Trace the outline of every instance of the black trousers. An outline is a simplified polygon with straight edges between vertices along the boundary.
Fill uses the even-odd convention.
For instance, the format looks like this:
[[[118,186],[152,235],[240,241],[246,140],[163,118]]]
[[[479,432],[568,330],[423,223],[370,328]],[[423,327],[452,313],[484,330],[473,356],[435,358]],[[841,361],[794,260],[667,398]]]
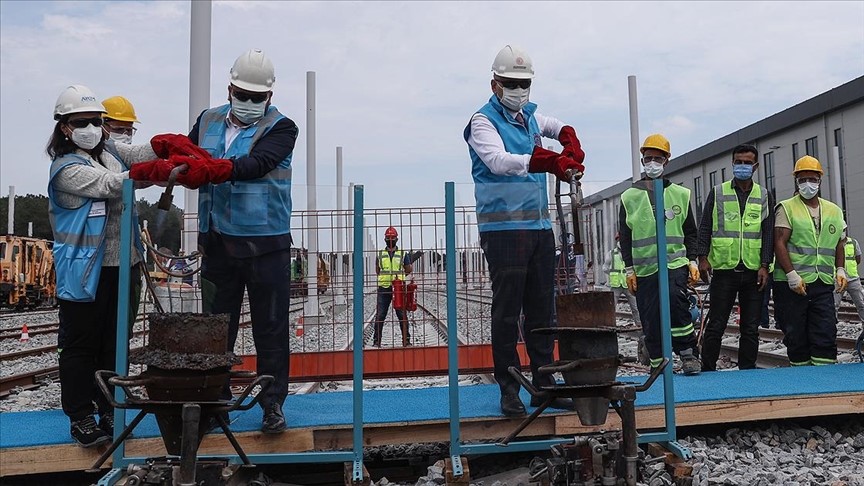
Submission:
[[[288,392],[288,380],[290,351],[289,320],[290,276],[291,262],[290,249],[281,250],[250,258],[235,258],[229,256],[219,247],[209,249],[202,262],[202,292],[204,313],[230,314],[228,349],[233,352],[239,329],[239,321],[244,290],[248,293],[252,325],[252,332],[257,355],[257,374],[262,375],[273,375],[274,381],[259,402],[263,409],[274,403],[282,404]],[[222,398],[227,399],[231,397],[227,382],[222,393]]]
[[[674,352],[678,353],[689,348],[698,358],[698,352],[696,340],[692,325],[687,292],[688,267],[684,266],[679,268],[668,271],[670,315],[670,321],[672,336],[672,347]],[[638,277],[636,294],[637,304],[642,322],[646,345],[653,364],[659,364],[663,357],[661,335],[659,287],[659,272],[647,277]]]
[[[61,405],[64,412],[72,421],[81,420],[95,411],[102,415],[113,413],[113,409],[95,383],[95,371],[100,370],[115,370],[119,273],[119,267],[102,267],[95,300],[91,302],[76,302],[59,299],[59,323],[58,337],[59,373],[61,388]],[[138,266],[131,269],[130,329],[137,311],[141,286]]]
[[[738,369],[755,369],[759,343],[758,330],[762,315],[764,292],[758,290],[757,272],[752,270],[737,271],[733,270],[714,270],[710,288],[710,301],[711,305],[702,346],[702,370],[715,370],[720,351],[721,342],[733,307],[737,296],[740,310],[740,337],[738,357]]]
[[[393,291],[392,286],[388,287],[377,287],[376,305],[376,313],[374,325],[373,343],[380,345],[381,341],[383,328],[393,296]],[[400,328],[404,344],[410,340],[410,333],[406,310],[404,310],[393,309],[400,323]]]
[[[775,316],[778,326],[784,333],[784,341],[791,364],[809,364],[812,358],[831,361],[836,360],[837,354],[836,338],[837,334],[837,319],[833,296],[834,286],[818,280],[807,285],[806,295],[802,296],[789,289],[786,281],[774,282]]]
[[[516,349],[519,332],[519,316],[524,312],[523,336],[529,357],[533,383],[538,386],[552,384],[554,378],[550,375],[541,378],[537,368],[553,362],[554,336],[533,334],[534,329],[549,327],[554,303],[553,288],[555,258],[554,239],[552,230],[511,230],[480,233],[481,246],[488,264],[492,283],[491,335],[493,352],[494,376],[503,394],[518,393],[520,385],[507,371],[510,366],[520,367],[520,361]]]

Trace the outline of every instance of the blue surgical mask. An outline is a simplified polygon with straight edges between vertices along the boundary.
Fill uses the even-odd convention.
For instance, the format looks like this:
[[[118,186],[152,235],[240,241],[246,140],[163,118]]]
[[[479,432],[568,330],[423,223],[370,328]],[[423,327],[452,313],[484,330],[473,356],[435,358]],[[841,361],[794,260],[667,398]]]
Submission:
[[[749,164],[733,164],[733,174],[735,179],[742,180],[747,180],[752,178],[753,170],[753,166]]]
[[[231,98],[231,111],[240,122],[246,125],[252,124],[260,119],[264,116],[266,109],[266,101],[255,103],[250,100],[245,101],[241,101],[232,95]]]

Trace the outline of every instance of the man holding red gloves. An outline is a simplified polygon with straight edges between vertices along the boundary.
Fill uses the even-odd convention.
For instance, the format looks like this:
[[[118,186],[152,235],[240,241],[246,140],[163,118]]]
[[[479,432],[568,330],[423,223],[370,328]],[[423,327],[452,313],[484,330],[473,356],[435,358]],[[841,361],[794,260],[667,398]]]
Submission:
[[[571,175],[580,178],[584,170],[584,151],[574,129],[559,120],[536,113],[537,105],[528,101],[534,71],[530,57],[523,50],[507,45],[499,52],[493,64],[492,95],[487,103],[474,114],[463,133],[471,157],[480,240],[492,279],[492,337],[494,376],[501,390],[501,412],[509,416],[525,415],[526,410],[519,396],[520,384],[507,372],[510,366],[521,367],[516,348],[520,313],[524,313],[523,335],[530,360],[534,386],[553,385],[551,375],[540,376],[538,368],[553,361],[553,337],[535,335],[531,330],[548,326],[552,317],[555,245],[549,217],[546,172],[568,181]],[[557,139],[564,147],[562,154],[542,148],[541,137]],[[556,399],[552,408],[574,408],[570,399]],[[531,406],[540,406],[540,401],[532,397]]]
[[[201,275],[204,313],[230,313],[229,349],[233,351],[238,332],[241,307],[245,290],[250,302],[253,336],[257,353],[257,372],[262,375],[273,375],[274,382],[259,400],[263,410],[262,432],[279,433],[287,429],[282,406],[288,391],[289,355],[289,309],[291,256],[291,161],[298,130],[294,122],[280,113],[271,103],[275,74],[272,62],[261,50],[253,49],[238,57],[230,71],[227,104],[206,110],[200,115],[189,135],[165,135],[153,138],[151,145],[158,156],[168,159],[170,164],[187,164],[189,168],[176,179],[186,187],[199,188],[199,249],[203,254]],[[230,389],[226,381],[221,398],[231,398]]]

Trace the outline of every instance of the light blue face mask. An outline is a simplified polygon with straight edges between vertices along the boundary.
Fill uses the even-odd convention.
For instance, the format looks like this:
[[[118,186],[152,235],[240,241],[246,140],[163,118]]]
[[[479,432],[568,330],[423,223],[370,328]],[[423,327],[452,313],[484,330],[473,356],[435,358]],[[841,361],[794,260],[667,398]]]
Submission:
[[[259,103],[255,103],[250,100],[245,101],[241,101],[232,95],[231,98],[231,111],[240,122],[246,125],[256,122],[264,116],[267,102],[265,101]]]
[[[753,172],[753,166],[749,164],[733,164],[733,174],[735,179],[742,180],[747,180],[752,178]]]

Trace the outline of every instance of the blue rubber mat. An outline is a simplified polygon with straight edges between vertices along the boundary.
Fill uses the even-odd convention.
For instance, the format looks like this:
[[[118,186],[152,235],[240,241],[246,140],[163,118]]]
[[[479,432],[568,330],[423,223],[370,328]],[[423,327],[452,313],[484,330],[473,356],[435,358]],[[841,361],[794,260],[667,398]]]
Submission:
[[[836,393],[864,393],[864,364],[857,363],[828,366],[703,373],[692,377],[674,375],[675,397],[677,403],[703,402]],[[366,391],[363,395],[364,423],[371,424],[419,422],[449,420],[448,390],[445,386],[427,389]],[[60,409],[49,411],[0,413],[0,448],[49,445],[71,443],[68,420]],[[353,411],[352,392],[333,392],[288,397],[283,407],[289,427],[308,428],[350,425]],[[460,388],[460,416],[465,419],[500,416],[498,385],[477,385]],[[262,415],[259,407],[232,415],[231,431],[238,432],[259,430]],[[659,379],[651,389],[637,396],[637,407],[663,405],[663,383]],[[148,415],[134,431],[135,438],[158,437],[158,429],[152,415]],[[646,377],[628,377],[621,380],[641,383]],[[138,413],[130,409],[127,413],[127,423]],[[531,397],[523,390],[521,395],[526,405]]]

